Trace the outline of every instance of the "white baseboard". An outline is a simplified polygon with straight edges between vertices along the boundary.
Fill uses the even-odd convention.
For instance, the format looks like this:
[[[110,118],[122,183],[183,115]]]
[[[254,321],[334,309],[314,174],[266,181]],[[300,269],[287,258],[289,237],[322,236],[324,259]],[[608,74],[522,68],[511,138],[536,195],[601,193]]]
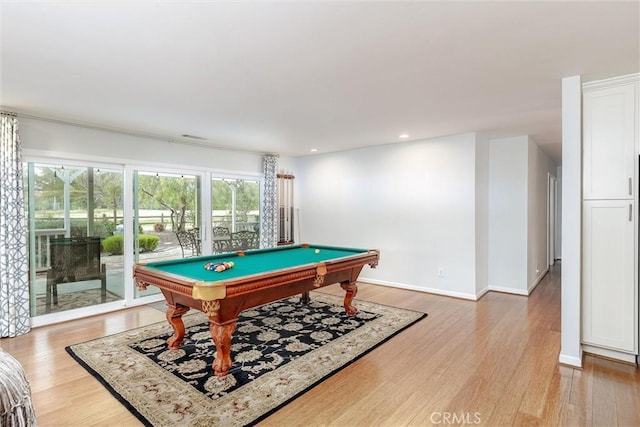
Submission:
[[[635,364],[636,360],[636,355],[618,351],[593,346],[585,344],[583,344],[582,348],[585,353],[593,354],[599,356],[624,362],[629,363]]]
[[[565,355],[561,353],[559,356],[559,363],[570,366],[578,368],[582,368],[582,358],[580,357],[571,356]]]
[[[439,295],[463,299],[468,300],[476,301],[479,297],[475,295],[457,292],[448,291],[440,289],[424,287],[393,282],[385,281],[374,279],[362,278],[357,279],[359,282],[368,283],[386,286],[403,289],[422,292]]]
[[[478,292],[476,296],[476,300],[478,300],[484,296],[487,293],[492,290],[488,287],[485,287],[485,288]]]
[[[528,296],[532,293],[535,288],[541,281],[548,272],[549,268],[547,267],[534,281],[526,290],[507,287],[496,286],[490,285],[488,290],[518,295]]]
[[[503,287],[490,285],[475,294],[470,294],[450,291],[434,288],[424,287],[374,279],[362,278],[357,280],[361,282],[374,284],[409,290],[417,291],[439,295],[452,297],[475,301],[479,300],[483,296],[490,291],[493,291],[517,295],[528,296],[532,292],[549,270],[548,266],[526,290],[507,287]]]
[[[527,296],[529,295],[527,291],[525,290],[521,290],[513,288],[509,288],[497,286],[494,286],[490,285],[488,289],[492,291],[494,291],[504,293]]]
[[[549,271],[549,267],[547,266],[548,267],[544,270],[542,272],[528,288],[528,294],[530,295],[531,293],[540,282],[545,276]]]

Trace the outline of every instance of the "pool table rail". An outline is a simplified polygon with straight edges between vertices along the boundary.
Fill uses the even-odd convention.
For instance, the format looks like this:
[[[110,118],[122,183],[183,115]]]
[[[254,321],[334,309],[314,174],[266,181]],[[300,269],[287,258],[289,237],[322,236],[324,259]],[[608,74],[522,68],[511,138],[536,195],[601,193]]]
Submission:
[[[356,281],[363,265],[368,265],[372,268],[376,268],[379,261],[379,250],[374,249],[367,252],[314,263],[309,263],[294,267],[284,268],[225,280],[205,282],[189,278],[185,276],[160,271],[146,267],[146,263],[138,263],[134,265],[134,277],[139,290],[145,290],[150,285],[193,296],[193,287],[206,287],[217,288],[221,290],[215,293],[216,297],[207,299],[219,299],[253,292],[258,289],[263,289],[308,279],[314,279],[314,287],[320,287],[326,284],[338,283],[338,281],[330,281],[331,273],[351,269],[352,273],[351,281]],[[352,270],[356,267],[361,269]]]

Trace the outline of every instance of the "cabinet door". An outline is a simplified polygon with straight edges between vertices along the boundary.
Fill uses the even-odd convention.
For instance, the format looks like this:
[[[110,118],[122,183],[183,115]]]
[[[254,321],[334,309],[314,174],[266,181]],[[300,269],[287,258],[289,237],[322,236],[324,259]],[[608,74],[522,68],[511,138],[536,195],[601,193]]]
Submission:
[[[636,302],[634,236],[633,205],[631,201],[585,201],[583,205],[583,332],[583,343],[628,352],[635,352],[635,312]]]
[[[584,172],[583,193],[583,199],[629,199],[634,197],[635,187],[634,179],[635,161],[635,123],[636,119],[635,112],[635,84],[627,84],[608,88],[588,91],[584,93],[583,104],[583,168]]]

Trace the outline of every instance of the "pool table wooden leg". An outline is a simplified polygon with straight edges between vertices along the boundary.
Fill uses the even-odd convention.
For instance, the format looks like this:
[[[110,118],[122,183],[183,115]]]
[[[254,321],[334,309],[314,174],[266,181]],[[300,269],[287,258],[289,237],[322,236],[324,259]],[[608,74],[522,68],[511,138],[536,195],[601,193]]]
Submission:
[[[179,349],[182,342],[185,334],[185,329],[184,324],[182,320],[182,316],[188,311],[189,311],[189,307],[180,305],[179,304],[175,305],[167,304],[168,308],[166,315],[166,318],[173,328],[175,334],[167,340],[168,347],[171,349]]]
[[[344,300],[344,305],[347,316],[352,316],[356,314],[358,310],[351,303],[357,292],[357,286],[355,281],[353,282],[342,282],[341,286],[346,292]]]
[[[300,303],[306,305],[308,305],[310,302],[310,295],[308,291],[306,291],[301,294]]]
[[[210,319],[210,329],[213,340],[216,346],[216,356],[213,364],[214,374],[220,377],[226,376],[232,365],[230,350],[232,334],[235,331],[237,318],[223,324],[219,324]]]

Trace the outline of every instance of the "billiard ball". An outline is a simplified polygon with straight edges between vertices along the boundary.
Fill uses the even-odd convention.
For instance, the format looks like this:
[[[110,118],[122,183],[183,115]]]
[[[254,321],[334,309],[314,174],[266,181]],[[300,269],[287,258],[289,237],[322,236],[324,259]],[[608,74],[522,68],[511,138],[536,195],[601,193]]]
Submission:
[[[318,254],[320,253],[320,249],[315,249],[315,253]]]

